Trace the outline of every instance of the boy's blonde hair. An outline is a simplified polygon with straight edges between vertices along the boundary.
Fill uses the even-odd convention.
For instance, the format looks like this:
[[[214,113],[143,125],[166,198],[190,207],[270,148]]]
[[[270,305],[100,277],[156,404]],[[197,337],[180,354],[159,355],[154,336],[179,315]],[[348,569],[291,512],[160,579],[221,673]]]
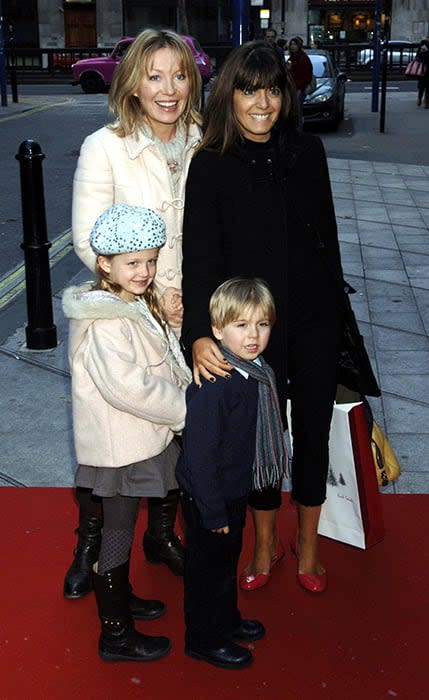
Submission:
[[[273,325],[276,319],[276,313],[274,299],[265,281],[259,278],[246,279],[248,278],[235,277],[226,281],[219,286],[212,295],[209,304],[209,311],[211,323],[215,328],[222,329],[228,324],[238,320],[245,309],[249,308],[261,307],[266,315],[270,325]]]
[[[163,29],[147,29],[140,33],[133,41],[114,73],[109,93],[109,109],[116,119],[116,123],[109,125],[119,137],[127,136],[140,126],[144,120],[145,114],[138,98],[135,93],[143,76],[149,73],[151,62],[156,51],[163,48],[169,48],[176,52],[182,70],[189,80],[190,90],[183,114],[180,119],[187,129],[192,122],[199,124],[201,120],[199,112],[201,97],[201,77],[190,48],[180,36],[171,30]]]

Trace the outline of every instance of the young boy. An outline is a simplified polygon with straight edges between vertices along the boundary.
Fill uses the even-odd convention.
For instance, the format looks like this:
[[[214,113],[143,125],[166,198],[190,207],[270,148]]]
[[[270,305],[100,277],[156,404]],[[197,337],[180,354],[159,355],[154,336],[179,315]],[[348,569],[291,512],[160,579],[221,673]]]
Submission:
[[[266,284],[262,280],[234,278],[220,285],[211,297],[209,309],[213,335],[219,342],[221,351],[234,368],[228,380],[219,378],[213,383],[203,379],[200,388],[194,383],[187,389],[187,414],[183,439],[183,450],[176,468],[176,476],[181,488],[183,513],[186,525],[185,567],[184,572],[185,654],[223,668],[244,668],[253,661],[251,652],[235,642],[252,642],[265,636],[265,627],[257,620],[243,620],[237,607],[237,565],[241,550],[248,494],[251,487],[263,488],[278,483],[285,469],[286,459],[280,414],[272,371],[260,356],[267,346],[275,316],[274,300]]]

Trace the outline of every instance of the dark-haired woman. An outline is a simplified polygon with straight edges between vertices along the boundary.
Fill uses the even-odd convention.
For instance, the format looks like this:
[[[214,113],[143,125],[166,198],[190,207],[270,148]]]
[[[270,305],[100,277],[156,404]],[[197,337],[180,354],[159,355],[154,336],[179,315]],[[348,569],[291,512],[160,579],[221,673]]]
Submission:
[[[417,106],[421,106],[422,102],[423,102],[425,110],[429,108],[429,37],[421,41],[417,51],[416,58],[418,60],[425,66],[425,70],[424,75],[418,78],[418,93]]]
[[[275,298],[278,319],[265,357],[276,371],[281,403],[285,406],[286,395],[291,398],[294,445],[292,484],[292,497],[297,504],[298,530],[293,546],[299,559],[298,580],[303,587],[313,592],[322,592],[327,586],[326,572],[319,557],[317,531],[321,505],[325,499],[328,464],[328,438],[336,387],[336,364],[340,333],[344,287],[334,210],[326,159],[322,144],[316,136],[296,131],[295,90],[279,52],[261,42],[250,42],[234,50],[224,63],[213,88],[205,111],[202,143],[191,164],[186,188],[183,249],[184,345],[192,350],[194,378],[198,384],[201,375],[212,382],[226,377],[231,370],[212,338],[207,310],[210,295],[220,282],[234,275],[263,277],[268,283]],[[271,568],[284,554],[277,532],[276,517],[281,501],[281,484],[273,483],[263,490],[252,492],[250,499],[255,527],[256,542],[253,559],[239,578],[244,590],[253,590],[268,583]]]
[[[297,97],[299,112],[300,125],[302,126],[303,120],[303,103],[305,96],[305,90],[312,80],[313,72],[312,62],[303,48],[303,40],[297,36],[290,39],[288,45],[289,55],[287,61],[287,66],[295,86],[297,93]]]

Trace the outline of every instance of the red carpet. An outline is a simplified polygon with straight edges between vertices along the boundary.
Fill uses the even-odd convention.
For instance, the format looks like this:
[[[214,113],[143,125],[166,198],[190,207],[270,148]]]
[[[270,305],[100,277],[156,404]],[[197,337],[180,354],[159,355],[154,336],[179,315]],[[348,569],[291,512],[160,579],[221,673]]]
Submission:
[[[395,698],[402,700],[427,700],[429,693],[428,631],[429,627],[429,560],[428,533],[429,495],[383,495],[386,539],[367,552],[322,539],[322,557],[330,575],[327,593],[316,597],[297,587],[294,560],[290,553],[275,567],[270,585],[258,591],[241,594],[241,609],[244,616],[261,618],[267,628],[267,638],[255,643],[255,662],[247,671],[223,671],[183,656],[182,582],[164,567],[145,563],[140,547],[146,512],[142,510],[132,560],[132,581],[137,594],[161,598],[169,605],[166,617],[152,623],[137,623],[140,629],[153,634],[168,634],[173,640],[173,651],[164,659],[147,664],[102,662],[97,655],[98,624],[93,594],[77,602],[62,599],[62,580],[73,550],[77,510],[69,489],[1,488],[0,507],[3,522],[0,597],[1,606],[0,663],[0,700],[73,700],[77,698],[112,700],[138,698],[142,700],[255,700],[377,700]],[[294,515],[287,501],[281,512],[280,527],[283,540],[289,542],[294,530]],[[244,564],[252,547],[252,525],[249,517],[243,560]]]

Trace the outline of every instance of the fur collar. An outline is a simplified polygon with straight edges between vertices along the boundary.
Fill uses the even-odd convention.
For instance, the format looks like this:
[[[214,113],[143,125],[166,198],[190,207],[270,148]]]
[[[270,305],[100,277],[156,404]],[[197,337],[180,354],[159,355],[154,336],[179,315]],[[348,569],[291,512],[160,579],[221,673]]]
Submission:
[[[91,290],[92,283],[86,283],[80,286],[73,286],[68,288],[64,291],[62,303],[64,313],[67,318],[79,320],[88,319],[108,319],[127,318],[137,321],[142,320],[142,316],[136,305],[125,301],[119,297],[107,291],[99,290]]]

